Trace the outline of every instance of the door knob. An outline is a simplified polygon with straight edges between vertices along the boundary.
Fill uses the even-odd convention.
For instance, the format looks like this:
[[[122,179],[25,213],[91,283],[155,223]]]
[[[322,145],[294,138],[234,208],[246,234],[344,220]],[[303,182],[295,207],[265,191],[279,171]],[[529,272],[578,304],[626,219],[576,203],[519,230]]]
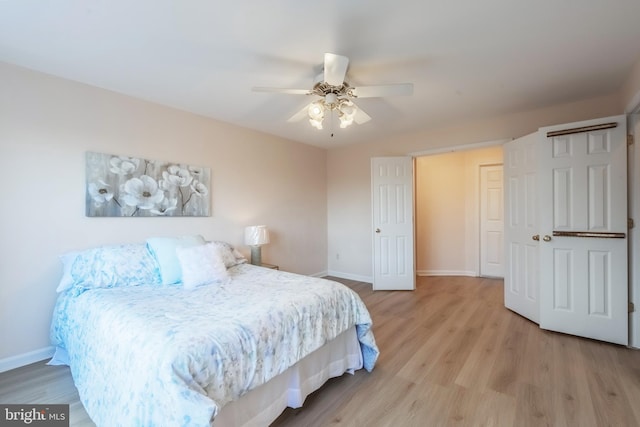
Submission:
[[[533,235],[532,238],[534,241],[539,241],[539,235],[537,234],[535,235]]]
[[[376,228],[375,231],[376,233],[380,233],[381,230],[378,228]]]
[[[549,235],[545,235],[543,238],[543,241],[547,242],[551,241],[551,237]]]

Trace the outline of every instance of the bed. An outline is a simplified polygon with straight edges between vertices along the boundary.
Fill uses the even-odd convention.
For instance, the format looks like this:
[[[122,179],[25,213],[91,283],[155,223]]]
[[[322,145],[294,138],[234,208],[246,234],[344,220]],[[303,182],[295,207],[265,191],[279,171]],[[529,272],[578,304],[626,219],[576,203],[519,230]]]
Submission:
[[[362,368],[372,371],[379,352],[371,328],[371,318],[363,302],[355,292],[338,282],[249,265],[229,244],[217,242],[181,247],[178,242],[173,250],[183,274],[180,281],[167,284],[165,263],[160,250],[155,251],[148,243],[105,247],[64,255],[65,271],[53,315],[50,335],[57,352],[50,364],[68,364],[83,405],[97,426],[267,426],[288,406],[300,407],[307,396],[330,378]],[[212,263],[217,265],[204,283],[191,280]]]

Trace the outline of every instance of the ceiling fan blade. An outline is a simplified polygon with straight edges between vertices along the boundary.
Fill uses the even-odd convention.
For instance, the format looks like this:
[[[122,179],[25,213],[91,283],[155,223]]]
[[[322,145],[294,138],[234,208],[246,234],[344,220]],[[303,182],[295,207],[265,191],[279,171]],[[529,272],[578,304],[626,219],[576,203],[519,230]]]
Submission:
[[[354,121],[358,124],[362,124],[367,122],[371,120],[371,117],[358,106],[356,106],[356,112],[354,117]]]
[[[309,105],[311,104],[307,104],[300,110],[287,120],[289,122],[297,122],[309,117],[308,115]]]
[[[286,94],[304,95],[308,95],[312,94],[312,91],[305,89],[291,89],[285,88],[263,87],[253,87],[251,91],[258,92],[283,93]]]
[[[341,86],[344,82],[349,62],[347,57],[329,53],[325,53],[324,60],[324,81],[330,85],[335,86]]]
[[[402,84],[379,85],[375,86],[365,86],[355,87],[350,90],[353,96],[357,98],[379,97],[398,96],[407,96],[413,94],[413,83],[404,83]]]

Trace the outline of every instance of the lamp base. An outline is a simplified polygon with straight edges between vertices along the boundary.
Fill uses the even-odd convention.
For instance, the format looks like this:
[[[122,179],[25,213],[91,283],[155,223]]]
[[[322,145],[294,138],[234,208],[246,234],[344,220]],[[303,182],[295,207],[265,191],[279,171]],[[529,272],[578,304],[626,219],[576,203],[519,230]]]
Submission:
[[[256,265],[260,266],[262,264],[261,257],[261,246],[251,246],[251,258],[250,262],[252,265]]]

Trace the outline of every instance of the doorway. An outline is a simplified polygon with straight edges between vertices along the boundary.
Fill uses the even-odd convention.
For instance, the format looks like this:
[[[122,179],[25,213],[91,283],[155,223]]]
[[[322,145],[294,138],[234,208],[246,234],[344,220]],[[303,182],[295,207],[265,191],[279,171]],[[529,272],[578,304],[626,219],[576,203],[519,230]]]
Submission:
[[[480,168],[484,165],[501,165],[503,160],[502,145],[496,144],[482,148],[435,154],[416,156],[416,273],[420,276],[463,276],[476,277],[481,275],[480,208],[481,199],[480,194],[481,179]]]

